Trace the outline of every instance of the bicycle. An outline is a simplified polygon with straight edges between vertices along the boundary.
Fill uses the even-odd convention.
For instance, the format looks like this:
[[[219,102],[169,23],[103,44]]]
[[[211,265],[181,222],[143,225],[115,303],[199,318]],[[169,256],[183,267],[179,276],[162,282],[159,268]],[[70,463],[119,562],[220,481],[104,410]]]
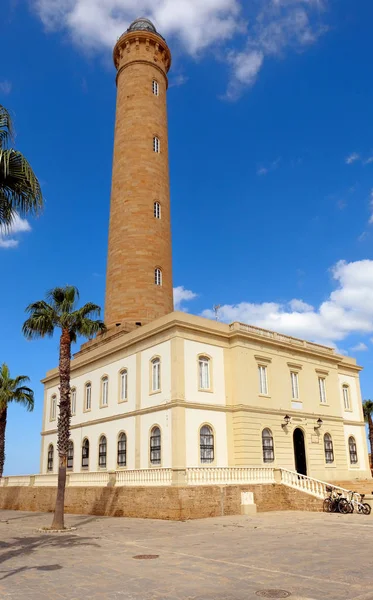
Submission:
[[[349,491],[350,498],[347,500],[347,504],[343,504],[341,507],[341,513],[345,514],[354,512],[355,508],[359,514],[363,514],[367,516],[371,514],[371,507],[368,503],[364,503],[365,494],[358,494],[360,493]]]
[[[338,491],[334,487],[328,486],[325,488],[329,495],[324,500],[323,504],[323,508],[324,512],[339,512],[343,514],[347,514],[350,509],[348,501],[344,496],[343,498],[343,493]]]

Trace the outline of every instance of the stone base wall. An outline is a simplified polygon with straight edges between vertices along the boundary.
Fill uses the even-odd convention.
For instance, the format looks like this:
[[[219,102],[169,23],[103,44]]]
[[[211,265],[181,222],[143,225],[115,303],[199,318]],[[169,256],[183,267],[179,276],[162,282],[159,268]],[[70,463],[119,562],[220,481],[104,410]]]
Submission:
[[[82,487],[66,488],[65,513],[173,520],[182,520],[241,514],[241,491],[252,491],[258,512],[281,510],[299,510],[318,511],[322,510],[322,501],[297,490],[276,484],[267,485],[162,487],[120,487],[116,488]],[[53,512],[56,495],[56,488],[48,487],[0,487],[0,509],[40,512]]]

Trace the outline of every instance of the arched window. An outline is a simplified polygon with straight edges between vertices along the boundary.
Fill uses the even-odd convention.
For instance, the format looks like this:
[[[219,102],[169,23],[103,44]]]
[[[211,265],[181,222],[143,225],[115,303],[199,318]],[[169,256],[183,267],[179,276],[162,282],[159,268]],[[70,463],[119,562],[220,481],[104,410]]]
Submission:
[[[274,454],[274,443],[272,431],[268,428],[264,428],[262,432],[262,444],[263,458],[263,462],[268,463],[273,462],[275,457]]]
[[[324,445],[325,459],[327,464],[330,464],[334,462],[334,458],[333,443],[331,435],[327,432],[324,436]]]
[[[347,385],[343,385],[343,393],[344,409],[346,410],[350,410],[350,395],[349,386]]]
[[[82,468],[88,469],[89,465],[89,441],[87,438],[83,440],[82,449]]]
[[[153,94],[157,96],[159,95],[159,85],[157,81],[155,80],[153,80],[152,85]]]
[[[200,430],[200,460],[202,464],[211,463],[214,461],[214,438],[213,429],[208,425],[203,425]]]
[[[91,410],[91,400],[92,388],[91,383],[86,383],[85,388],[85,411],[87,411]]]
[[[210,389],[210,359],[205,356],[199,356],[199,388],[202,390],[206,390]]]
[[[348,441],[349,447],[350,463],[353,464],[359,463],[358,462],[357,449],[356,442],[355,438],[352,436],[350,436]]]
[[[161,465],[161,432],[158,426],[152,428],[150,438],[150,463],[153,465]]]
[[[74,445],[72,440],[69,440],[68,446],[67,459],[67,469],[71,470],[73,469],[74,451]]]
[[[120,401],[126,401],[128,398],[128,373],[127,369],[124,369],[120,371]]]
[[[56,419],[57,409],[57,396],[55,395],[54,394],[51,398],[51,399],[50,420],[54,420]]]
[[[108,378],[109,377],[105,376],[101,379],[101,406],[106,407],[104,406],[108,406]]]
[[[117,459],[117,461],[118,467],[122,467],[126,466],[126,460],[127,442],[127,438],[125,433],[121,433],[118,438]]]
[[[48,472],[52,472],[53,471],[54,453],[54,449],[53,444],[50,444],[48,448],[47,465],[47,470]]]
[[[155,202],[154,203],[154,217],[158,219],[162,218],[161,217],[161,206],[159,202],[157,201]]]
[[[159,357],[155,357],[151,362],[152,380],[152,392],[156,392],[161,390],[161,362]]]
[[[98,465],[99,463],[99,468],[106,468],[107,460],[107,441],[105,436],[104,435],[100,437],[99,444],[99,460]]]
[[[71,415],[75,415],[76,413],[76,388],[72,388],[71,391]]]
[[[153,148],[154,152],[159,153],[160,153],[160,141],[158,137],[154,136],[153,139]]]
[[[154,273],[155,279],[155,285],[160,286],[162,286],[162,272],[160,268],[156,268]]]

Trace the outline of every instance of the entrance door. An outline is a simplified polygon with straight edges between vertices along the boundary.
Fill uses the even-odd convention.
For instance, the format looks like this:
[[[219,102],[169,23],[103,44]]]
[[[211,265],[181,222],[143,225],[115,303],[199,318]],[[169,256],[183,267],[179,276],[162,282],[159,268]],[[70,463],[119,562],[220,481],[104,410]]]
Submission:
[[[306,455],[305,448],[304,435],[302,429],[296,428],[293,434],[293,438],[295,461],[295,468],[298,473],[303,475],[307,475],[307,470]]]

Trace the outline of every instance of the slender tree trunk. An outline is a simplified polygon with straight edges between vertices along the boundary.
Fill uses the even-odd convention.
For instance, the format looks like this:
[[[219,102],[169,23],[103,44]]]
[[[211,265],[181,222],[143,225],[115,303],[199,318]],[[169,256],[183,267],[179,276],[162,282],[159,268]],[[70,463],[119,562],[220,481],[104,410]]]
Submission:
[[[67,456],[70,433],[71,408],[70,403],[70,375],[71,341],[69,329],[63,329],[60,340],[59,374],[60,380],[60,398],[58,424],[58,437],[57,444],[59,459],[58,485],[54,517],[52,524],[52,529],[64,529],[64,506],[66,479]]]
[[[0,414],[0,480],[3,474],[3,473],[5,458],[5,436],[7,416],[7,408],[6,406]]]
[[[369,414],[368,417],[369,438],[370,444],[370,467],[372,470],[373,466],[373,422],[371,414]]]

